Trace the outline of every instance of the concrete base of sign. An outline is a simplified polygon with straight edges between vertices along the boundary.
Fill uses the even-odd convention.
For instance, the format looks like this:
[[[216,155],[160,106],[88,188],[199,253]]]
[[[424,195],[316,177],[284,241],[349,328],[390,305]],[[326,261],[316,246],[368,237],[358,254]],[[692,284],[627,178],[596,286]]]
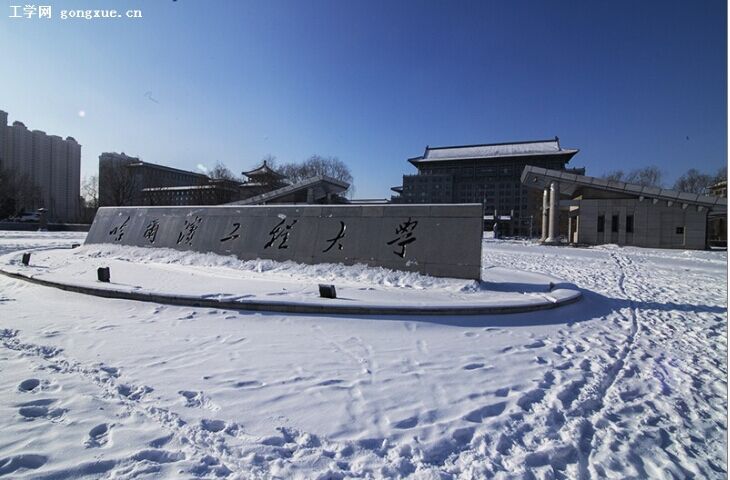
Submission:
[[[356,276],[346,276],[340,281],[329,276],[320,278],[313,274],[267,273],[223,267],[162,263],[141,263],[100,255],[98,246],[64,250],[34,251],[34,263],[29,267],[22,266],[17,253],[0,257],[0,273],[10,277],[64,290],[103,297],[154,302],[164,304],[243,310],[331,314],[379,315],[477,315],[515,313],[549,309],[575,302],[581,298],[580,290],[551,276],[499,268],[487,268],[482,271],[483,282],[423,277],[418,281],[434,281],[432,286],[417,284],[421,288],[389,286],[389,282],[370,281],[356,282]],[[337,285],[337,299],[320,298],[318,286],[323,281]],[[111,283],[101,283],[96,280],[96,267],[107,266],[111,269]],[[217,257],[214,263],[227,257]]]

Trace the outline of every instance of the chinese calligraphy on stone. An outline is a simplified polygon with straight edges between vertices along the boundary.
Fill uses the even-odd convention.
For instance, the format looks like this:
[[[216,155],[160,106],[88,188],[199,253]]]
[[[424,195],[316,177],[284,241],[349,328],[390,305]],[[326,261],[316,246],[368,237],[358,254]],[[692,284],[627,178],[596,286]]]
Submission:
[[[284,249],[288,248],[287,242],[292,228],[297,222],[297,219],[293,220],[290,224],[286,225],[286,219],[282,219],[269,233],[271,237],[270,241],[265,244],[264,248],[266,249],[272,246],[276,241],[280,239],[280,242],[277,248],[280,249]]]
[[[223,242],[239,238],[239,234],[237,233],[240,228],[241,224],[236,222],[237,223],[233,223],[233,228],[231,232],[226,236],[220,239],[220,242]]]
[[[393,253],[404,259],[406,252],[406,246],[416,241],[416,238],[413,234],[418,224],[418,221],[413,221],[410,216],[407,221],[401,223],[395,230],[396,238],[388,242],[387,245],[391,245],[395,244],[400,247],[400,251],[394,250]]]
[[[185,220],[184,226],[182,231],[180,232],[177,240],[177,244],[184,243],[188,245],[192,245],[192,241],[195,234],[200,225],[202,218],[197,216],[192,220]]]
[[[115,235],[114,240],[115,241],[119,241],[123,238],[125,228],[130,219],[129,215],[124,222],[120,225],[116,227],[109,231],[109,235]]]
[[[150,243],[154,243],[156,238],[157,233],[159,228],[159,219],[153,219],[146,227],[143,236],[145,239],[149,240]]]
[[[336,236],[325,241],[330,242],[328,247],[321,252],[325,253],[330,250],[337,244],[338,250],[342,250],[344,245],[339,241],[345,237],[346,224],[342,221],[340,221],[340,229]]]

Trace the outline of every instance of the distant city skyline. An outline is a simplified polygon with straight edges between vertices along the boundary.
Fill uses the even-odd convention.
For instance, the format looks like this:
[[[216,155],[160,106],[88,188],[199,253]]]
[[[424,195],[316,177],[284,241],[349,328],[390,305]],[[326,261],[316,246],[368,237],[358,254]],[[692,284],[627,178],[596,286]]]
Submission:
[[[559,135],[562,146],[581,149],[570,164],[597,176],[612,170],[658,165],[668,186],[690,167],[713,173],[727,163],[727,10],[726,2],[563,2],[552,4],[537,1],[497,2],[256,2],[219,1],[213,4],[190,0],[184,2],[124,3],[126,8],[140,8],[145,16],[134,19],[9,19],[10,11],[0,11],[0,43],[14,46],[5,51],[6,68],[0,79],[0,108],[30,128],[75,137],[82,146],[82,177],[95,173],[101,152],[123,152],[147,161],[193,171],[220,161],[237,173],[255,167],[269,153],[282,162],[301,161],[314,154],[338,157],[352,168],[357,197],[390,197],[390,187],[401,184],[402,175],[417,172],[406,159],[423,154],[424,147],[549,139]],[[120,8],[117,0],[74,0],[72,8]]]

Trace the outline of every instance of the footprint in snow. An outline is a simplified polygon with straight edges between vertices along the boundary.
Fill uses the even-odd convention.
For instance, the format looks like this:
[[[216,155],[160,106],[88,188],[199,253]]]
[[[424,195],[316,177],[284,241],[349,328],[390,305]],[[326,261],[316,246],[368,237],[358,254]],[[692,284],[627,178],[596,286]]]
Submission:
[[[146,461],[159,464],[170,463],[176,462],[185,459],[185,454],[182,452],[177,452],[153,449],[149,449],[138,452],[132,456],[133,460],[140,461]]]
[[[465,427],[457,429],[452,433],[451,437],[456,441],[457,445],[465,446],[469,444],[472,440],[474,436],[475,431],[475,427]]]
[[[201,423],[201,427],[205,430],[213,433],[217,433],[224,430],[226,428],[226,424],[223,420],[209,419],[202,419],[200,423]]]
[[[466,365],[465,365],[461,368],[464,370],[472,370],[479,369],[483,368],[485,364],[483,363],[471,363]]]
[[[544,341],[542,340],[538,340],[536,341],[526,345],[524,345],[525,348],[532,349],[544,347],[546,345]]]
[[[47,461],[48,457],[42,455],[32,454],[21,454],[7,458],[0,458],[0,476],[8,474],[20,469],[37,469],[44,465]]]
[[[527,392],[521,397],[517,400],[517,404],[525,411],[529,411],[531,409],[532,405],[542,400],[545,394],[544,390],[538,388]]]
[[[488,405],[472,411],[465,416],[464,419],[470,422],[477,423],[481,423],[484,419],[497,416],[501,414],[505,410],[506,402],[499,402],[499,403]]]
[[[119,377],[119,369],[117,368],[101,364],[103,365],[99,366],[99,370],[103,372],[112,377]]]
[[[205,408],[213,411],[217,411],[221,408],[214,404],[200,391],[194,391],[182,390],[178,392],[184,399],[186,407],[195,408]]]
[[[406,419],[399,421],[394,424],[394,427],[398,429],[407,429],[412,428],[418,425],[418,419],[415,415],[414,417],[410,417]]]
[[[68,410],[63,408],[49,408],[57,400],[51,399],[41,399],[39,400],[23,403],[18,405],[19,409],[18,412],[25,420],[30,421],[40,418],[44,418],[53,421],[59,421]]]
[[[495,391],[495,395],[499,397],[507,397],[510,391],[510,387],[503,387],[505,388],[501,388]]]
[[[316,386],[328,386],[340,384],[344,382],[344,380],[338,379],[329,379],[316,384]]]
[[[40,380],[35,378],[30,378],[32,379],[27,379],[23,381],[19,384],[18,389],[23,392],[31,392],[35,390],[40,384]]]
[[[153,391],[153,388],[148,386],[132,386],[124,384],[117,385],[117,390],[119,394],[131,400],[136,401],[140,400],[148,393]]]
[[[88,434],[88,438],[84,444],[87,448],[99,448],[104,446],[108,444],[110,438],[110,434],[111,428],[108,424],[104,423],[97,425],[90,430]]]
[[[263,386],[263,383],[257,380],[251,380],[247,381],[238,381],[233,385],[237,388],[250,388]]]

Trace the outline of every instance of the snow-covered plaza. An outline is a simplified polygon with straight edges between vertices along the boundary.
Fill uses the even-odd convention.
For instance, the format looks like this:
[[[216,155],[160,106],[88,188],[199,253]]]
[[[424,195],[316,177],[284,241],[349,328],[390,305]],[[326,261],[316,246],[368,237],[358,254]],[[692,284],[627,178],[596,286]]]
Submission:
[[[0,478],[425,478],[727,478],[727,252],[641,249],[610,246],[591,248],[550,247],[528,242],[484,239],[482,262],[486,278],[494,266],[553,275],[581,288],[580,302],[545,311],[505,315],[457,316],[379,316],[288,314],[170,306],[76,294],[0,276]],[[407,274],[358,272],[356,267],[333,270],[241,262],[210,267],[232,275],[288,275],[302,283],[350,281],[360,283],[363,289],[461,291],[469,285]],[[82,244],[84,233],[0,232],[0,254]],[[181,266],[152,255],[144,260],[174,271]],[[135,262],[115,251],[115,262]]]

